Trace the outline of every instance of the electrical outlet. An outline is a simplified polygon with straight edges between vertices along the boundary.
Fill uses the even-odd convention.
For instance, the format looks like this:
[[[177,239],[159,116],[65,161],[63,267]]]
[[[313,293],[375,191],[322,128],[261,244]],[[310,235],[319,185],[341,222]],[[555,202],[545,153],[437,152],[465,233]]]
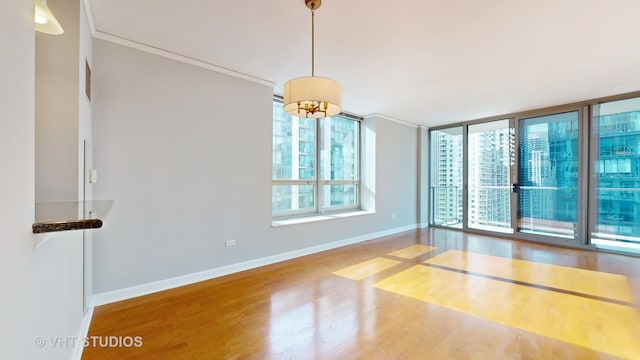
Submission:
[[[97,183],[98,175],[97,170],[93,169],[91,170],[89,170],[89,183],[93,184]]]
[[[225,243],[225,247],[237,246],[236,245],[236,240],[226,240]]]

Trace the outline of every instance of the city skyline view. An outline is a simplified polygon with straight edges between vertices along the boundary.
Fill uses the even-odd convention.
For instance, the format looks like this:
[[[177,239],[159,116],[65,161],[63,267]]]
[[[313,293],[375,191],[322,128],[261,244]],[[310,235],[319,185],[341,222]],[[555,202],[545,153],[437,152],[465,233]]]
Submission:
[[[318,119],[293,116],[285,112],[281,102],[273,101],[273,115],[272,202],[272,213],[277,214],[288,214],[356,207],[359,203],[359,121],[339,116]]]
[[[640,252],[640,100],[636,98],[594,106],[594,115],[591,119],[591,133],[583,137],[581,127],[583,123],[579,110],[519,119],[511,128],[508,119],[467,125],[466,129],[460,126],[430,131],[430,180],[431,224],[462,229],[466,221],[466,228],[509,233],[522,233],[573,240],[578,238],[577,230],[581,226],[579,201],[588,201],[590,210],[589,241],[599,247]],[[589,176],[588,198],[580,200],[580,176]],[[590,152],[581,154],[581,142],[588,138]],[[590,156],[589,167],[581,168],[581,156]],[[466,207],[462,205],[466,197]]]

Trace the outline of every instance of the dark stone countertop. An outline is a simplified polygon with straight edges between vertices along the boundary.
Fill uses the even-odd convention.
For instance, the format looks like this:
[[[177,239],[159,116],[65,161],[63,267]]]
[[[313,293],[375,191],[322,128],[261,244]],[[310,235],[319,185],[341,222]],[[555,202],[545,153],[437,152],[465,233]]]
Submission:
[[[84,202],[80,201],[48,202],[36,203],[35,209],[36,211],[35,222],[32,226],[32,230],[34,234],[38,234],[63,231],[90,229],[96,229],[102,227],[103,221],[99,218],[104,218],[108,213],[113,203],[111,200],[100,200],[98,201],[88,201]]]

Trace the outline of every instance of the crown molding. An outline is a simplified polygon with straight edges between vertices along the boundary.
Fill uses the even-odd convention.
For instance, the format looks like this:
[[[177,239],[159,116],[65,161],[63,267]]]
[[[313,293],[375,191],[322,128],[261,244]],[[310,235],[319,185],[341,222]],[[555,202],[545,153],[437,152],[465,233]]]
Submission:
[[[182,55],[146,44],[135,41],[112,34],[97,30],[95,26],[93,11],[91,7],[90,0],[83,0],[85,11],[92,36],[95,38],[111,42],[163,57],[195,66],[237,78],[273,88],[276,83],[265,79],[246,74],[230,69]]]
[[[410,122],[391,117],[383,114],[377,113],[374,113],[366,115],[364,117],[365,120],[371,118],[378,118],[398,123],[403,125],[412,127],[417,128],[421,127],[420,125]]]

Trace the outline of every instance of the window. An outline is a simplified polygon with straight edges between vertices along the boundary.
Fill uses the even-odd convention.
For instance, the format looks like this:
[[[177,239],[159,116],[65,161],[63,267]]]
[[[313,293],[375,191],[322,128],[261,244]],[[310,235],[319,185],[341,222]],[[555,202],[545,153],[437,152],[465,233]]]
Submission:
[[[469,125],[468,130],[468,171],[467,175],[468,187],[468,204],[467,208],[468,220],[468,227],[501,232],[511,232],[511,206],[510,202],[511,186],[510,172],[511,160],[511,142],[509,120],[499,120],[484,123]]]
[[[519,190],[518,203],[519,207],[518,226],[520,231],[534,234],[549,235],[573,239],[575,235],[574,227],[578,216],[578,206],[579,120],[578,111],[521,119],[519,123],[520,136],[519,143]]]
[[[360,206],[359,152],[360,122],[347,116],[338,116],[316,119],[291,116],[283,110],[283,103],[274,99],[273,108],[272,172],[272,213],[274,217],[290,216],[356,209]]]
[[[583,247],[589,247],[640,254],[640,92],[601,99],[589,100],[579,103],[445,125],[430,129],[430,179],[430,222],[432,226],[458,228],[475,232],[507,233],[512,238]]]
[[[462,200],[462,189],[463,163],[462,154],[463,148],[461,127],[454,127],[431,132],[431,196],[432,224],[437,225],[453,227],[461,227],[463,207]]]
[[[595,106],[592,122],[592,149],[594,168],[591,186],[592,190],[592,202],[594,207],[591,211],[591,238],[594,245],[603,249],[624,250],[640,253],[640,146],[640,98],[635,98],[603,103]]]

